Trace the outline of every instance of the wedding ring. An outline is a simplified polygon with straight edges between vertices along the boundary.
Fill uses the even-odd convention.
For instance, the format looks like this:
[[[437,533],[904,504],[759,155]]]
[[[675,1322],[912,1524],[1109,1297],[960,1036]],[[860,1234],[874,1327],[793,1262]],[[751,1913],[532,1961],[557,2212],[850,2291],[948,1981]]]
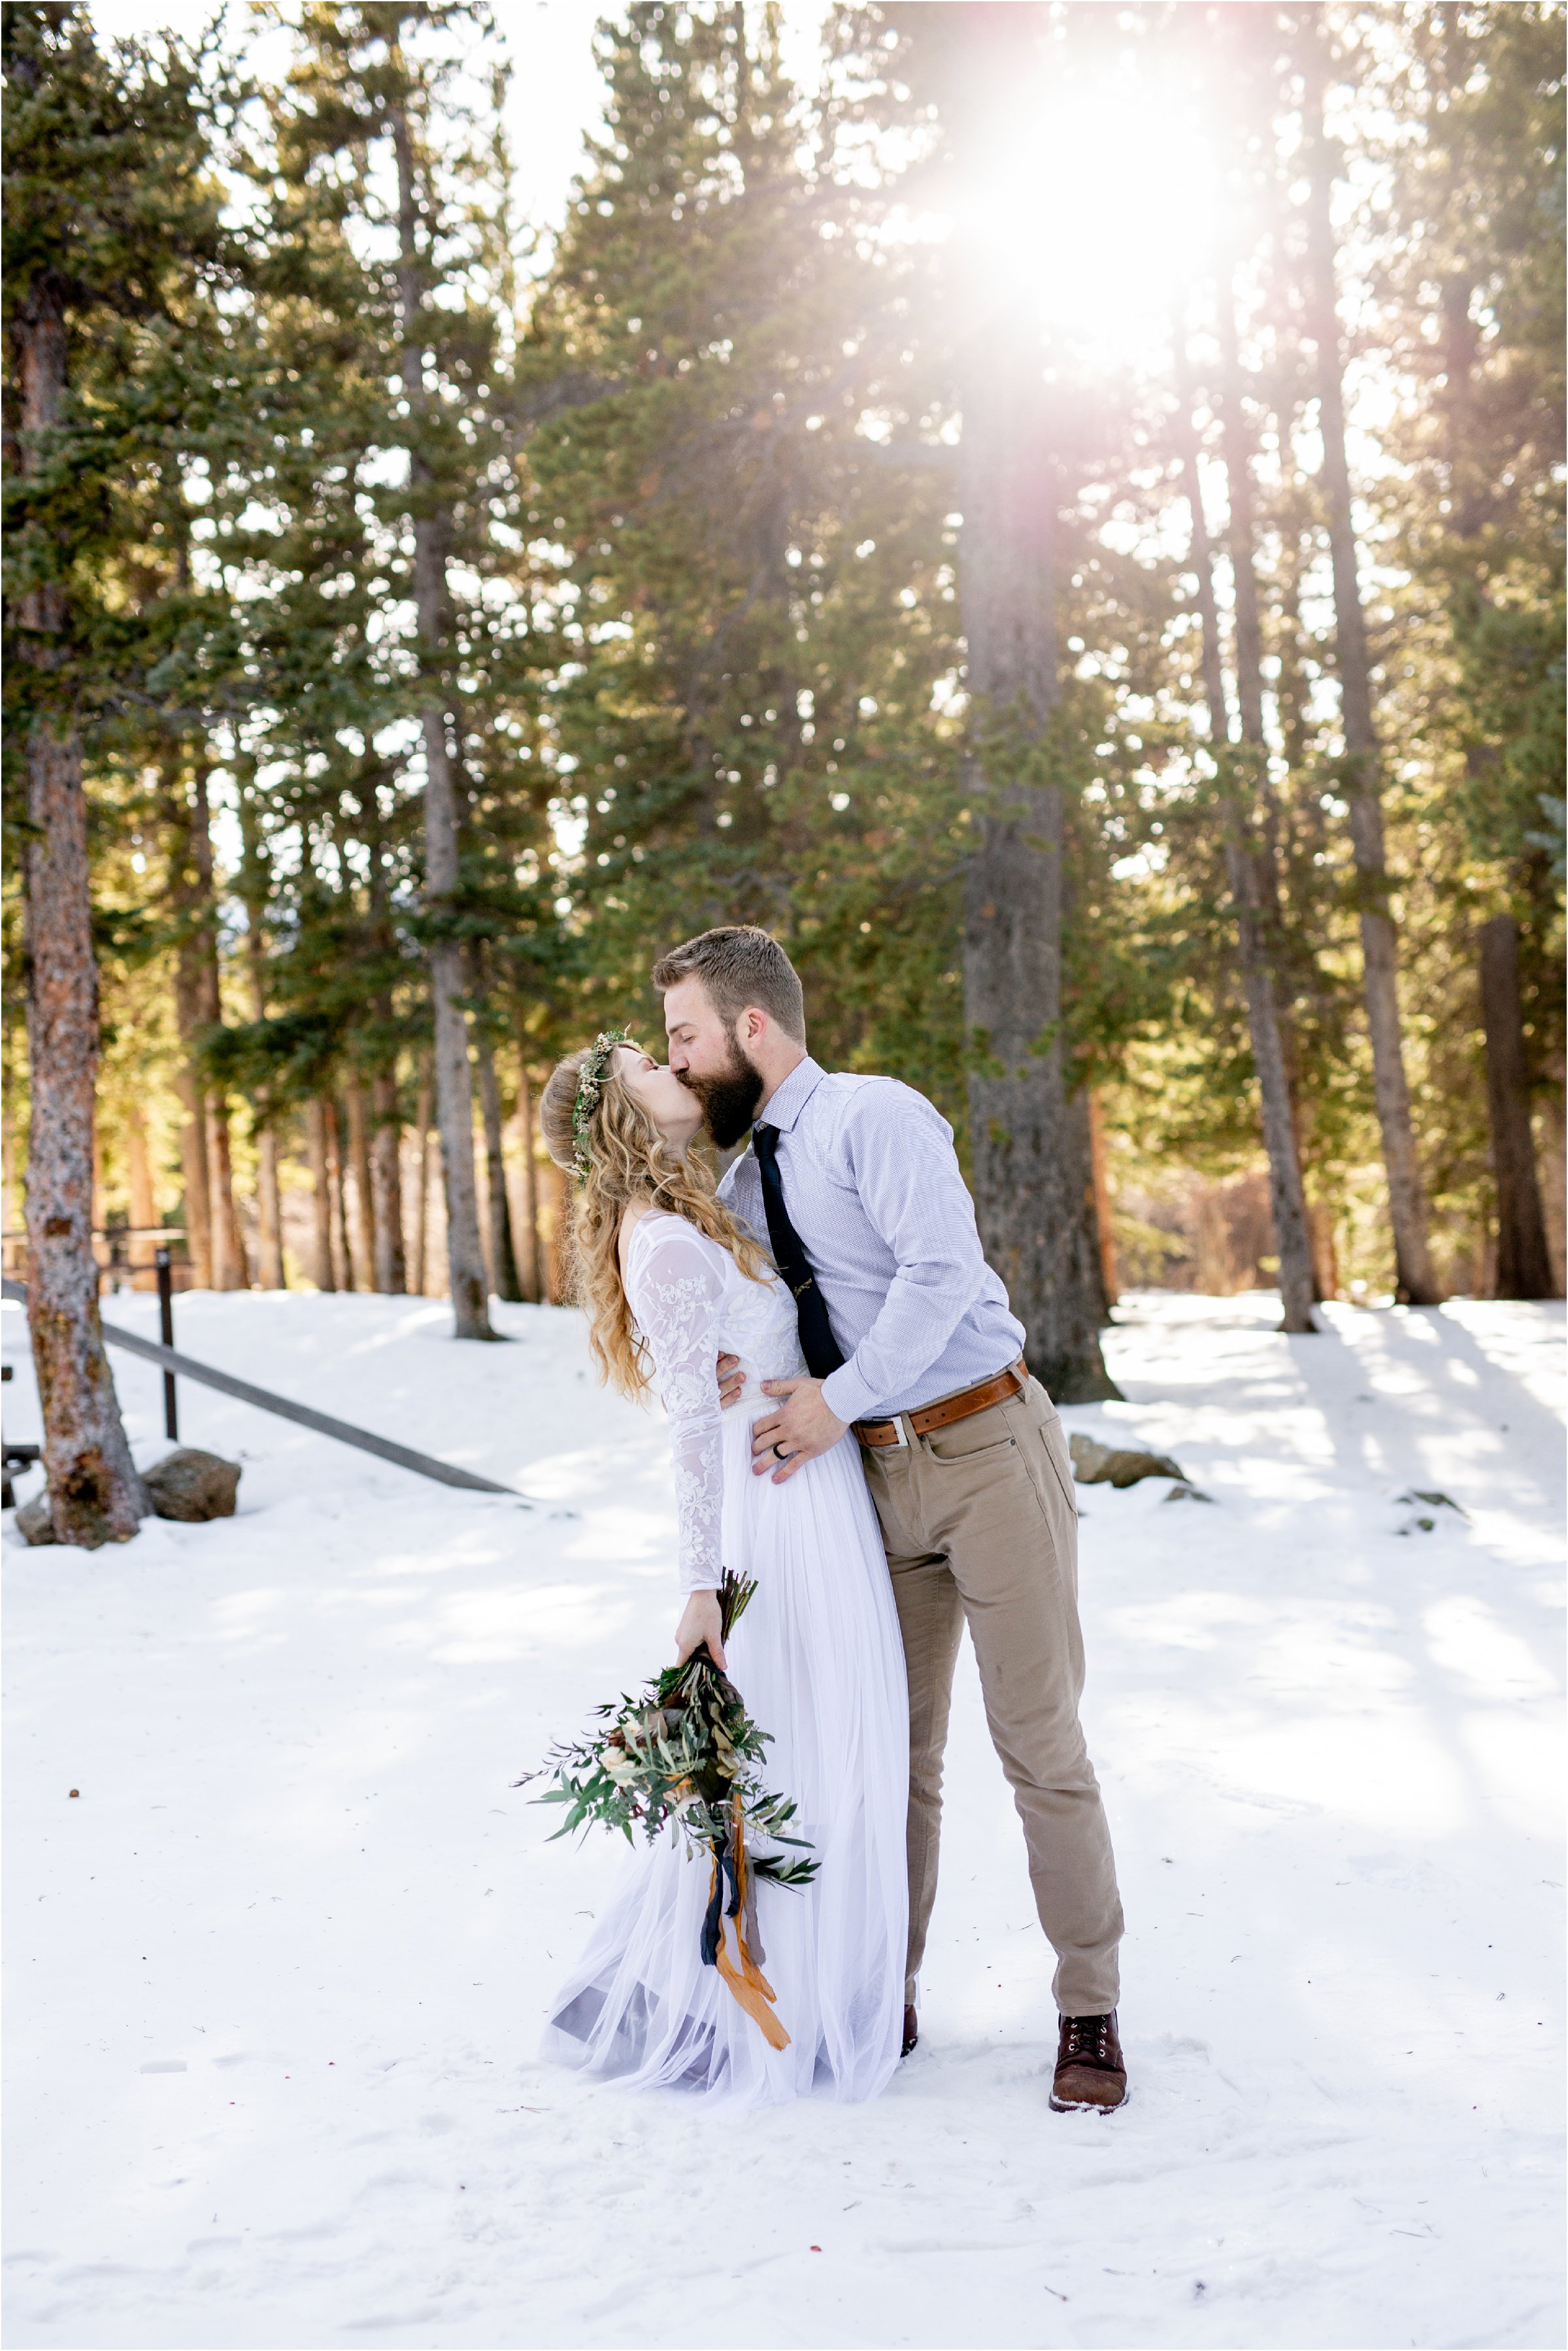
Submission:
[[[779,1445],[776,1442],[771,1449],[779,1460],[782,1462],[787,1461],[790,1457],[783,1452]]]

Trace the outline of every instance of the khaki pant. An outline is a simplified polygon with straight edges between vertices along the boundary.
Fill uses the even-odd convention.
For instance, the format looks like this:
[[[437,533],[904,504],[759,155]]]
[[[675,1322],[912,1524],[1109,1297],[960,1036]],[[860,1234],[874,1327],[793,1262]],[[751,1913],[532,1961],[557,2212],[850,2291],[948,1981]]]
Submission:
[[[1059,1418],[1043,1387],[1032,1378],[1024,1393],[905,1447],[862,1449],[881,1523],[903,1635],[911,1703],[907,1999],[913,2001],[936,1886],[943,1766],[958,1641],[966,1620],[974,1644],[990,1732],[1023,1823],[1030,1873],[1040,1923],[1059,1959],[1052,1989],[1064,2015],[1103,2014],[1116,2006],[1123,1917],[1107,1823],[1077,1714],[1085,1667],[1077,1604],[1077,1517],[1068,1451]]]

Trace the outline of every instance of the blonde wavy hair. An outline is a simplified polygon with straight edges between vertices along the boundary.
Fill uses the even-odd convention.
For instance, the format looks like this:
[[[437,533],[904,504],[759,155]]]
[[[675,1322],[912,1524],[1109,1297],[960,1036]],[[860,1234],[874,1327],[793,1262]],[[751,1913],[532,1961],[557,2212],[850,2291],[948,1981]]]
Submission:
[[[588,1313],[591,1348],[601,1377],[629,1396],[642,1397],[651,1386],[650,1365],[625,1293],[618,1244],[623,1212],[632,1202],[680,1216],[732,1254],[748,1280],[762,1280],[769,1270],[767,1258],[717,1198],[710,1169],[697,1154],[678,1156],[618,1074],[613,1053],[587,1131],[587,1172],[579,1170],[573,1117],[582,1067],[594,1048],[586,1046],[558,1062],[541,1097],[540,1119],[545,1143],[557,1165],[580,1179],[577,1184],[570,1227],[570,1282],[575,1300]]]

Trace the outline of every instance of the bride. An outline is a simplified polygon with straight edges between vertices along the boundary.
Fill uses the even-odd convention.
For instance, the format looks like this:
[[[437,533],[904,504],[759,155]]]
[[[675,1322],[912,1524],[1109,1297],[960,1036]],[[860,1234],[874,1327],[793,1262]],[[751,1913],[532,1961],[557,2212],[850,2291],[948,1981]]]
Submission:
[[[606,1037],[559,1064],[542,1098],[542,1129],[554,1159],[579,1177],[573,1234],[579,1292],[600,1373],[629,1395],[644,1395],[655,1374],[671,1426],[684,1606],[675,1633],[678,1663],[705,1641],[770,1739],[766,1783],[797,1802],[797,1826],[821,1866],[803,1890],[761,1884],[757,1890],[763,1960],[790,2044],[776,2053],[699,1952],[709,1864],[690,1858],[674,1827],[637,1856],[553,2004],[542,2053],[601,2076],[768,2105],[811,2094],[849,2101],[876,2095],[887,2083],[900,2053],[906,1928],[907,1701],[902,1649],[883,1544],[852,1436],[779,1485],[750,1475],[751,1421],[768,1406],[760,1383],[803,1372],[793,1301],[760,1249],[719,1201],[704,1163],[689,1151],[704,1118],[701,1101],[638,1047]],[[716,1593],[726,1568],[756,1580],[758,1590],[723,1651]],[[740,1405],[721,1413],[715,1364],[721,1350],[741,1359]]]

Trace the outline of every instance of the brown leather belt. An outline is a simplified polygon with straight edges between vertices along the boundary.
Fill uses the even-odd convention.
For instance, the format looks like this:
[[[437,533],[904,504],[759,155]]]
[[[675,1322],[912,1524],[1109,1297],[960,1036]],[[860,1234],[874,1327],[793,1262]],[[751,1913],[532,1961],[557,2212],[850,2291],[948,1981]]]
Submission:
[[[859,1442],[873,1448],[907,1445],[904,1423],[917,1436],[925,1436],[951,1426],[1024,1391],[1030,1374],[1022,1357],[992,1377],[925,1407],[892,1417],[858,1421],[852,1426]]]

